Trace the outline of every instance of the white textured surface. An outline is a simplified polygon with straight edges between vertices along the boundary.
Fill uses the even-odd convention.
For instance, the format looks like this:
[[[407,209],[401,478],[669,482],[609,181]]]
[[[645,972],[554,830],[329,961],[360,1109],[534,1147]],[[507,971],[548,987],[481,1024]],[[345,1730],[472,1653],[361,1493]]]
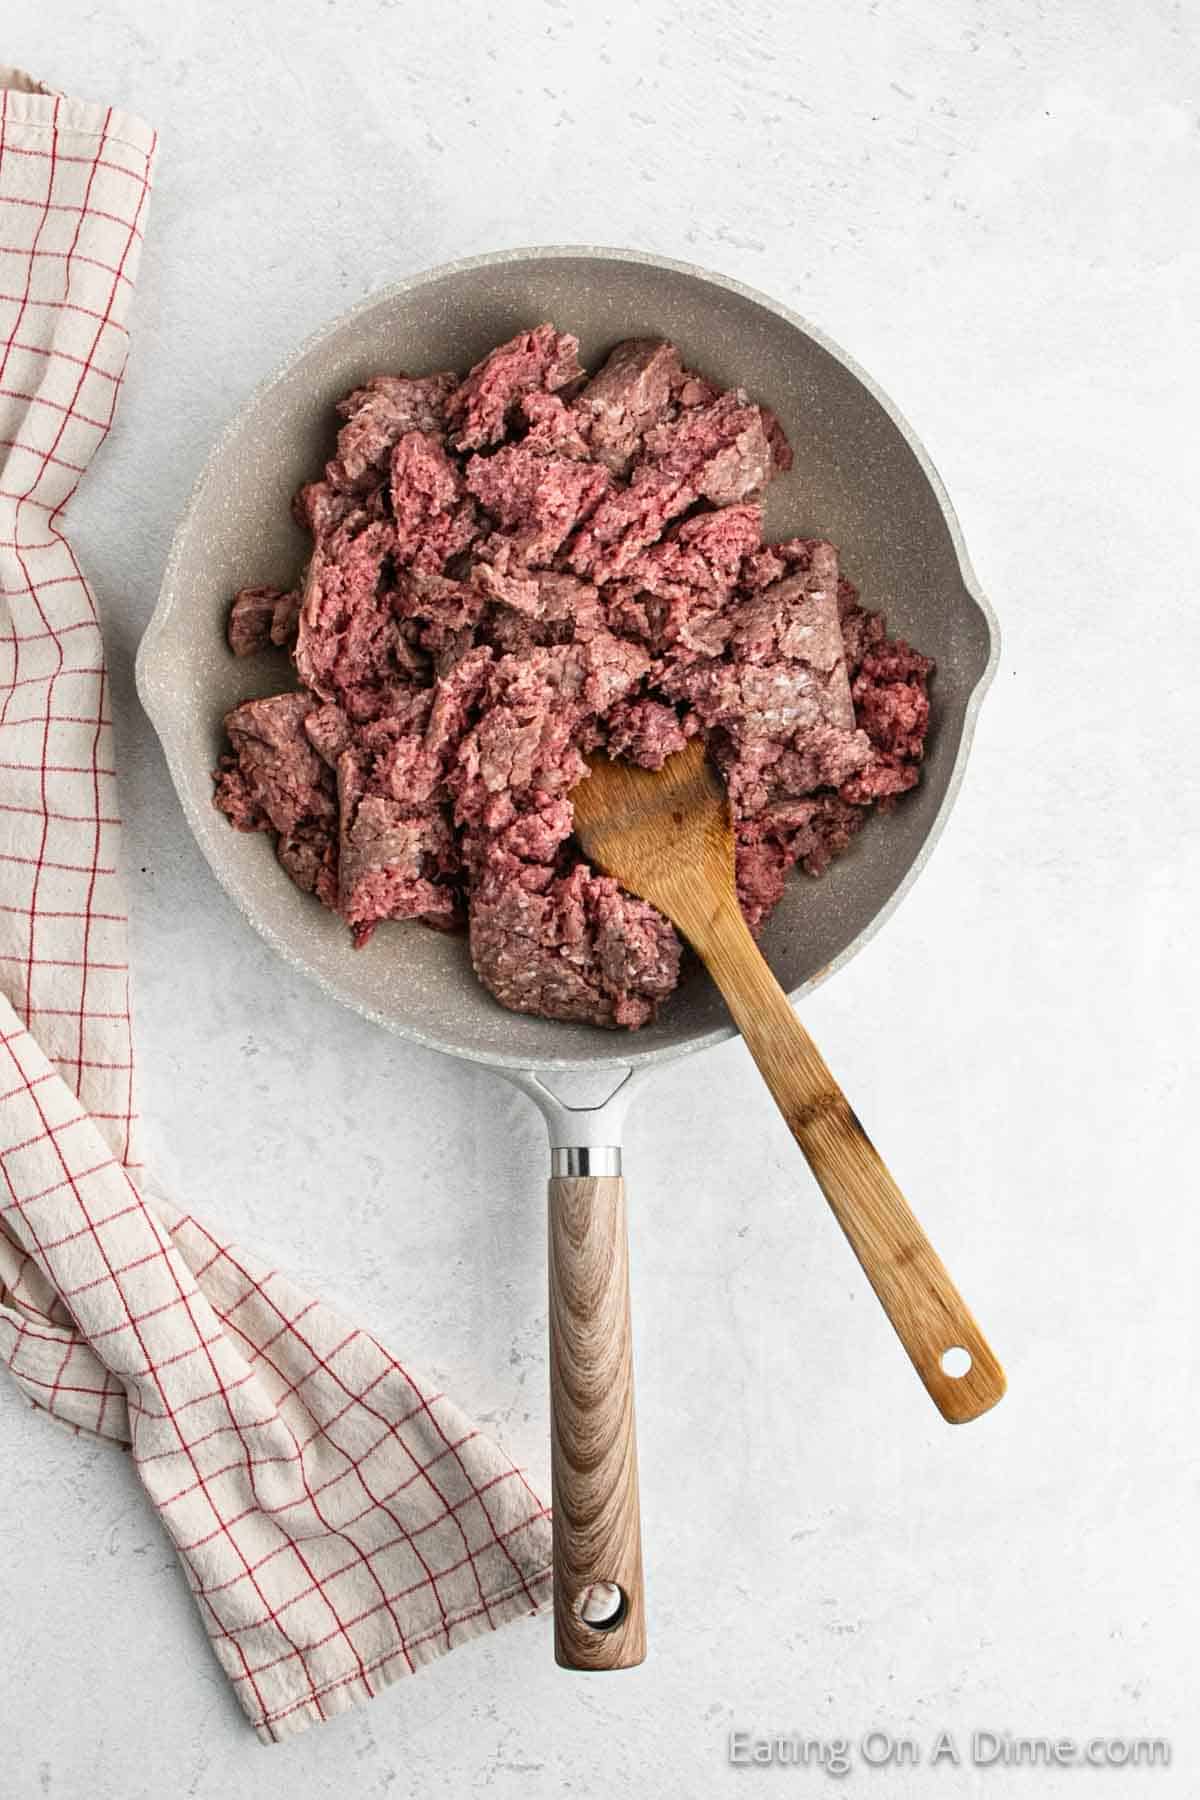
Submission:
[[[220,4],[7,0],[5,54],[60,86],[136,109],[162,129],[163,149],[122,416],[76,507],[75,540],[105,606],[118,690],[148,1149],[165,1184],[343,1301],[447,1387],[546,1480],[541,1126],[527,1103],[488,1076],[389,1041],[285,973],[233,912],[192,847],[131,687],[130,666],[178,511],[214,431],[255,382],[307,330],[385,281],[454,255],[534,241],[626,243],[712,265],[780,296],[852,349],[913,420],[946,478],[1006,642],[958,809],[926,874],[885,933],[807,1008],[808,1020],[1008,1365],[1012,1391],[995,1415],[960,1432],[941,1425],[898,1349],[739,1044],[663,1072],[629,1127],[640,1421],[652,1650],[641,1672],[599,1680],[556,1672],[544,1620],[467,1648],[358,1713],[268,1753],[253,1743],[212,1661],[176,1565],[122,1457],[74,1442],[1,1391],[3,1793],[119,1800],[164,1793],[239,1800],[284,1786],[298,1797],[725,1792],[729,1727],[859,1736],[874,1725],[929,1742],[938,1728],[1173,1737],[1170,1772],[854,1771],[853,1784],[880,1793],[1195,1794],[1193,1654],[1197,1608],[1194,1018],[1200,993],[1190,917],[1197,887],[1195,419],[1200,408],[1197,27],[1187,7],[970,3],[626,4]],[[827,1777],[790,1770],[794,1791],[817,1791]]]

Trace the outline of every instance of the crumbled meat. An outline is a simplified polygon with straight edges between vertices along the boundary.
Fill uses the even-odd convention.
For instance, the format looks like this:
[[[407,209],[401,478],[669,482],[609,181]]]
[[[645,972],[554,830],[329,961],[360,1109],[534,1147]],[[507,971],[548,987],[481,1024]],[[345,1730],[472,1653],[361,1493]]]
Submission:
[[[239,755],[235,753],[222,753],[212,774],[214,785],[214,804],[229,820],[235,829],[248,832],[273,830],[271,822],[255,797],[249,780],[240,765]]]
[[[550,570],[537,571],[534,583],[500,574],[488,565],[477,565],[472,578],[496,583],[495,602],[481,622],[480,636],[501,654],[523,655],[536,646],[584,642],[608,627],[600,592],[588,584]]]
[[[933,664],[901,640],[867,651],[861,663],[852,690],[856,714],[876,749],[910,760],[919,760],[928,727],[929,705],[926,686]]]
[[[868,650],[884,642],[886,631],[882,614],[865,610],[861,607],[857,588],[843,575],[838,580],[838,608],[848,671],[852,682]]]
[[[270,585],[240,589],[232,601],[227,623],[227,642],[234,655],[242,657],[258,653],[272,647],[286,647],[295,641],[301,602],[300,591],[284,592]]]
[[[393,611],[390,583],[396,526],[381,521],[352,536],[344,527],[312,558],[300,613],[295,661],[302,679],[321,699],[337,701],[354,720],[366,720],[388,710],[398,690],[426,677],[426,664],[403,635]]]
[[[680,378],[673,390],[673,397],[679,408],[685,409],[708,404],[719,396],[721,389],[715,384],[698,375],[693,371],[683,370]]]
[[[716,750],[737,815],[750,818],[773,799],[841,785],[860,772],[872,757],[868,738],[856,725],[837,609],[837,552],[832,545],[815,540],[810,547],[808,565],[740,604],[733,617],[728,647],[721,657],[691,659],[667,672],[662,684],[671,697],[688,702],[708,731],[720,733]]]
[[[930,663],[863,608],[830,543],[810,537],[763,545],[760,493],[793,456],[775,414],[739,390],[721,391],[660,340],[626,339],[586,382],[574,338],[546,323],[496,348],[466,375],[378,375],[344,399],[335,455],[292,503],[314,546],[301,590],[249,587],[235,595],[226,629],[235,655],[288,644],[304,689],[244,703],[225,720],[230,747],[214,772],[214,802],[240,830],[272,834],[279,863],[296,885],[339,914],[362,945],[383,920],[417,920],[444,931],[468,924],[473,966],[502,1005],[544,1016],[633,1029],[645,1023],[679,980],[680,943],[666,919],[579,859],[570,796],[595,748],[653,770],[699,733],[725,776],[735,820],[738,892],[747,920],[759,930],[796,866],[815,876],[849,843],[872,809],[886,810],[918,780],[929,721]]]
[[[419,573],[440,575],[447,561],[466,549],[476,534],[474,510],[466,500],[462,474],[435,436],[413,430],[403,435],[390,455],[390,492],[395,529],[391,553],[395,562]]]
[[[480,562],[473,568],[471,579],[479,594],[500,605],[529,619],[540,619],[545,613],[543,586],[544,571],[512,572],[495,564]]]
[[[560,334],[548,323],[521,334],[489,353],[452,392],[445,410],[459,451],[477,449],[501,441],[513,412],[523,396],[534,391],[554,393],[578,379],[582,372],[578,360],[578,340],[569,334]]]
[[[559,1019],[634,1028],[646,1022],[678,981],[680,944],[670,924],[648,904],[624,893],[613,880],[592,873],[584,863],[558,877],[539,867],[501,858],[498,866],[489,867],[471,894],[469,921],[471,959],[477,974],[498,1000],[513,1010]]]
[[[611,758],[631,761],[648,769],[659,769],[668,757],[686,746],[687,735],[675,709],[657,700],[645,697],[630,701],[619,701],[609,712],[606,719],[606,749]]]
[[[307,693],[288,693],[269,698],[247,701],[226,715],[225,726],[248,801],[276,832],[289,833],[306,819],[331,819],[336,815],[328,769],[314,749],[304,729],[304,722],[315,703]],[[239,822],[245,828],[262,828],[247,816]]]
[[[564,848],[572,833],[574,820],[572,803],[566,794],[555,796],[542,795],[528,798],[509,824],[471,837],[469,856],[478,870],[505,865],[507,857],[553,870],[563,860]],[[572,866],[578,858],[571,857]]]
[[[867,816],[865,809],[830,793],[819,793],[809,798],[780,803],[750,820],[738,821],[735,834],[736,872],[739,900],[750,927],[757,932],[781,897],[792,869],[798,864],[813,877],[823,873],[834,856],[845,849]]]
[[[741,605],[735,615],[731,635],[731,654],[740,662],[754,665],[781,661],[802,661],[825,679],[828,690],[823,711],[838,723],[849,727],[853,720],[837,604],[837,551],[831,544],[815,543],[809,569],[792,574]]]
[[[338,852],[337,831],[331,820],[309,818],[302,821],[291,830],[277,835],[276,850],[278,861],[294,883],[305,893],[314,894],[327,907],[336,908],[338,897]]]
[[[526,655],[503,655],[491,668],[477,722],[459,744],[457,765],[449,777],[458,824],[496,827],[510,822],[516,800],[523,796],[565,795],[587,772],[580,750],[580,732],[638,683],[650,668],[646,652],[603,631],[579,644],[531,648]]]
[[[512,553],[529,568],[549,564],[569,534],[594,511],[612,482],[605,467],[561,456],[541,454],[526,441],[471,460],[467,478],[468,489],[501,526]]]
[[[231,604],[226,631],[228,645],[233,654],[240,657],[255,654],[268,648],[272,641],[272,629],[277,609],[287,598],[281,590],[270,586],[242,588],[235,595]]]
[[[668,523],[703,497],[717,508],[755,497],[768,484],[774,467],[760,411],[735,389],[649,430],[643,441],[643,457],[634,468],[628,486],[616,490],[601,503],[574,540],[569,559],[573,569],[598,581],[624,577],[640,551],[657,540]]]
[[[765,406],[760,408],[763,426],[776,469],[782,473],[790,472],[794,459],[791,446],[776,415]]]
[[[591,448],[582,434],[576,412],[557,394],[535,391],[521,396],[517,408],[527,427],[521,442],[542,454],[558,454],[584,461],[591,455]]]
[[[740,504],[698,514],[669,529],[660,542],[641,552],[626,569],[624,579],[666,599],[688,599],[715,589],[728,590],[735,585],[744,557],[759,544],[762,526],[762,508],[756,504]]]
[[[367,484],[386,467],[391,452],[403,436],[415,432],[440,438],[447,427],[447,402],[459,383],[454,372],[444,372],[427,377],[415,378],[405,375],[382,375],[374,378],[339,402],[337,410],[346,422],[338,434],[336,457],[327,465],[326,480],[337,491],[348,492]]]
[[[659,542],[638,554],[629,565],[621,582],[609,586],[611,618],[615,627],[641,639],[656,655],[672,648],[717,656],[727,644],[733,621],[728,603],[746,551],[758,542],[763,517],[758,505],[739,505],[697,514],[670,528]]]
[[[577,396],[573,407],[580,429],[595,456],[615,474],[624,475],[647,430],[664,420],[670,408],[673,388],[684,376],[677,350],[664,341],[632,339],[617,345],[600,371]]]
[[[407,642],[414,642],[437,660],[436,677],[444,674],[474,641],[474,634],[484,610],[484,601],[476,588],[452,577],[411,571],[400,572],[391,600],[392,611],[402,623],[401,630]]]
[[[407,810],[402,802],[369,788],[363,757],[349,749],[339,759],[337,777],[338,805],[340,823],[338,909],[350,925],[359,944],[365,943],[380,920],[451,916],[457,908],[454,886],[436,882],[433,877],[456,867],[453,835],[442,808]]]
[[[744,556],[738,579],[738,587],[748,594],[755,594],[783,579],[790,572],[809,572],[815,554],[821,555],[825,540],[797,537],[752,549]],[[838,599],[839,617],[844,613],[843,595],[854,592],[850,583],[838,576]]]
[[[360,509],[358,497],[351,491],[338,491],[326,479],[304,483],[293,497],[291,510],[296,523],[311,534],[315,542],[319,543],[327,538]]]
[[[584,641],[603,628],[605,622],[600,593],[592,585],[560,572],[545,569],[511,574],[495,564],[480,562],[473,567],[471,579],[478,592],[494,603],[494,609],[483,628],[491,641],[495,641],[499,619],[507,617],[506,631],[515,626],[518,634],[514,641],[523,649],[538,643]]]
[[[314,706],[306,715],[303,722],[306,735],[322,760],[335,771],[342,752],[352,747],[354,740],[354,727],[346,713],[334,703],[326,702]]]
[[[884,807],[917,784],[929,722],[928,683],[934,664],[902,640],[882,641],[864,652],[851,688],[856,715],[872,746],[871,760],[841,785],[842,798],[861,804],[877,801]]]
[[[774,461],[760,408],[749,403],[743,390],[729,390],[703,405],[681,412],[677,420],[657,426],[646,435],[645,448],[650,461],[663,472],[689,482],[699,496],[719,507],[750,498],[762,491],[772,476]]]
[[[645,463],[636,470],[629,485],[613,491],[579,533],[567,559],[574,570],[599,582],[622,576],[644,547],[654,542],[674,516],[685,510],[697,496],[687,483]]]
[[[730,625],[729,645],[721,657],[695,657],[666,672],[662,685],[673,699],[686,701],[717,741],[714,745],[738,817],[751,817],[777,797],[811,793],[815,788],[842,787],[871,761],[871,744],[856,722],[837,610],[837,553],[833,545],[811,539],[804,566],[739,605]]]
[[[271,644],[278,648],[287,648],[294,645],[298,633],[299,619],[303,596],[298,588],[281,595],[274,606],[270,629]]]

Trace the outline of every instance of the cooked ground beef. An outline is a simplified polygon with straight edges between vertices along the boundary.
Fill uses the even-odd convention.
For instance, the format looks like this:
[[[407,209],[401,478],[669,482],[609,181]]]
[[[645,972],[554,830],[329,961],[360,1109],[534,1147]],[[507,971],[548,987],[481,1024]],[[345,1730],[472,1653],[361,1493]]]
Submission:
[[[636,1029],[678,982],[680,943],[666,919],[585,864],[573,840],[570,795],[595,747],[653,769],[699,732],[724,774],[736,819],[738,895],[755,930],[777,903],[794,866],[819,875],[877,805],[884,810],[917,781],[929,719],[930,663],[862,608],[830,542],[799,538],[764,546],[760,494],[793,455],[776,417],[740,390],[723,391],[683,365],[674,345],[644,338],[620,343],[590,382],[579,366],[577,340],[544,323],[492,351],[466,375],[378,375],[345,398],[335,455],[292,504],[315,546],[300,589],[244,588],[232,600],[227,638],[238,656],[289,645],[303,690],[245,703],[226,717],[230,749],[214,773],[215,803],[239,829],[274,834],[279,862],[297,885],[343,916],[360,945],[382,920],[415,919],[442,930],[467,926],[475,971],[503,1005],[544,1016]]]
[[[270,585],[241,589],[234,597],[227,622],[227,639],[230,648],[237,657],[255,654],[271,647],[284,647],[294,643],[298,626],[301,598],[298,592],[284,592]]]

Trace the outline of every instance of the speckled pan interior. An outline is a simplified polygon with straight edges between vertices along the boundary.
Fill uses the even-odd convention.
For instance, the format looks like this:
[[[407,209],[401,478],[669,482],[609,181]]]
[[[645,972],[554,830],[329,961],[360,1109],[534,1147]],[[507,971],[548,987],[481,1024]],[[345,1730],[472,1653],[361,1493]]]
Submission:
[[[888,818],[872,818],[848,852],[818,882],[797,875],[764,934],[763,947],[782,985],[798,997],[847,960],[888,914],[924,862],[959,785],[976,711],[999,652],[994,617],[977,588],[945,490],[913,433],[863,371],[812,327],[760,294],[704,271],[624,251],[568,248],[506,252],[437,269],[388,289],[313,337],[250,398],[213,449],[176,534],[159,603],[138,655],[138,690],[163,744],[185,815],[209,863],[247,918],[282,954],[348,1005],[435,1048],[516,1068],[639,1063],[712,1044],[732,1032],[716,992],[701,972],[692,972],[652,1026],[632,1035],[523,1017],[501,1009],[473,977],[465,942],[408,923],[381,927],[366,950],[355,952],[343,924],[290,884],[263,836],[238,834],[212,807],[210,773],[222,743],[221,716],[239,701],[290,685],[290,665],[279,653],[236,661],[225,648],[224,623],[231,592],[250,583],[292,584],[300,572],[308,541],[290,520],[289,499],[332,450],[335,400],[372,373],[466,367],[518,330],[548,319],[580,336],[584,363],[594,367],[617,340],[634,335],[670,337],[689,363],[724,385],[740,384],[778,413],[795,450],[795,469],[768,491],[767,537],[808,533],[833,539],[867,606],[885,608],[890,626],[937,659],[933,719],[922,785]]]

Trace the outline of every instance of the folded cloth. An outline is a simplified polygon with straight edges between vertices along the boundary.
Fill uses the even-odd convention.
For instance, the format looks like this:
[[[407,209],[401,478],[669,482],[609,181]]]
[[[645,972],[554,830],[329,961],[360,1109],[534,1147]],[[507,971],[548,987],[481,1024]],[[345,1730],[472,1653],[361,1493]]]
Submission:
[[[364,1331],[172,1205],[146,1180],[137,1157],[124,907],[118,870],[119,828],[103,648],[95,604],[62,528],[63,509],[111,423],[128,350],[127,324],[155,162],[155,133],[131,115],[54,94],[19,72],[0,68],[0,1357],[31,1401],[76,1429],[129,1445],[140,1477],[178,1552],[216,1653],[261,1739],[274,1742],[349,1707],[473,1635],[546,1606],[551,1591],[549,1514],[518,1468],[449,1401]]]

